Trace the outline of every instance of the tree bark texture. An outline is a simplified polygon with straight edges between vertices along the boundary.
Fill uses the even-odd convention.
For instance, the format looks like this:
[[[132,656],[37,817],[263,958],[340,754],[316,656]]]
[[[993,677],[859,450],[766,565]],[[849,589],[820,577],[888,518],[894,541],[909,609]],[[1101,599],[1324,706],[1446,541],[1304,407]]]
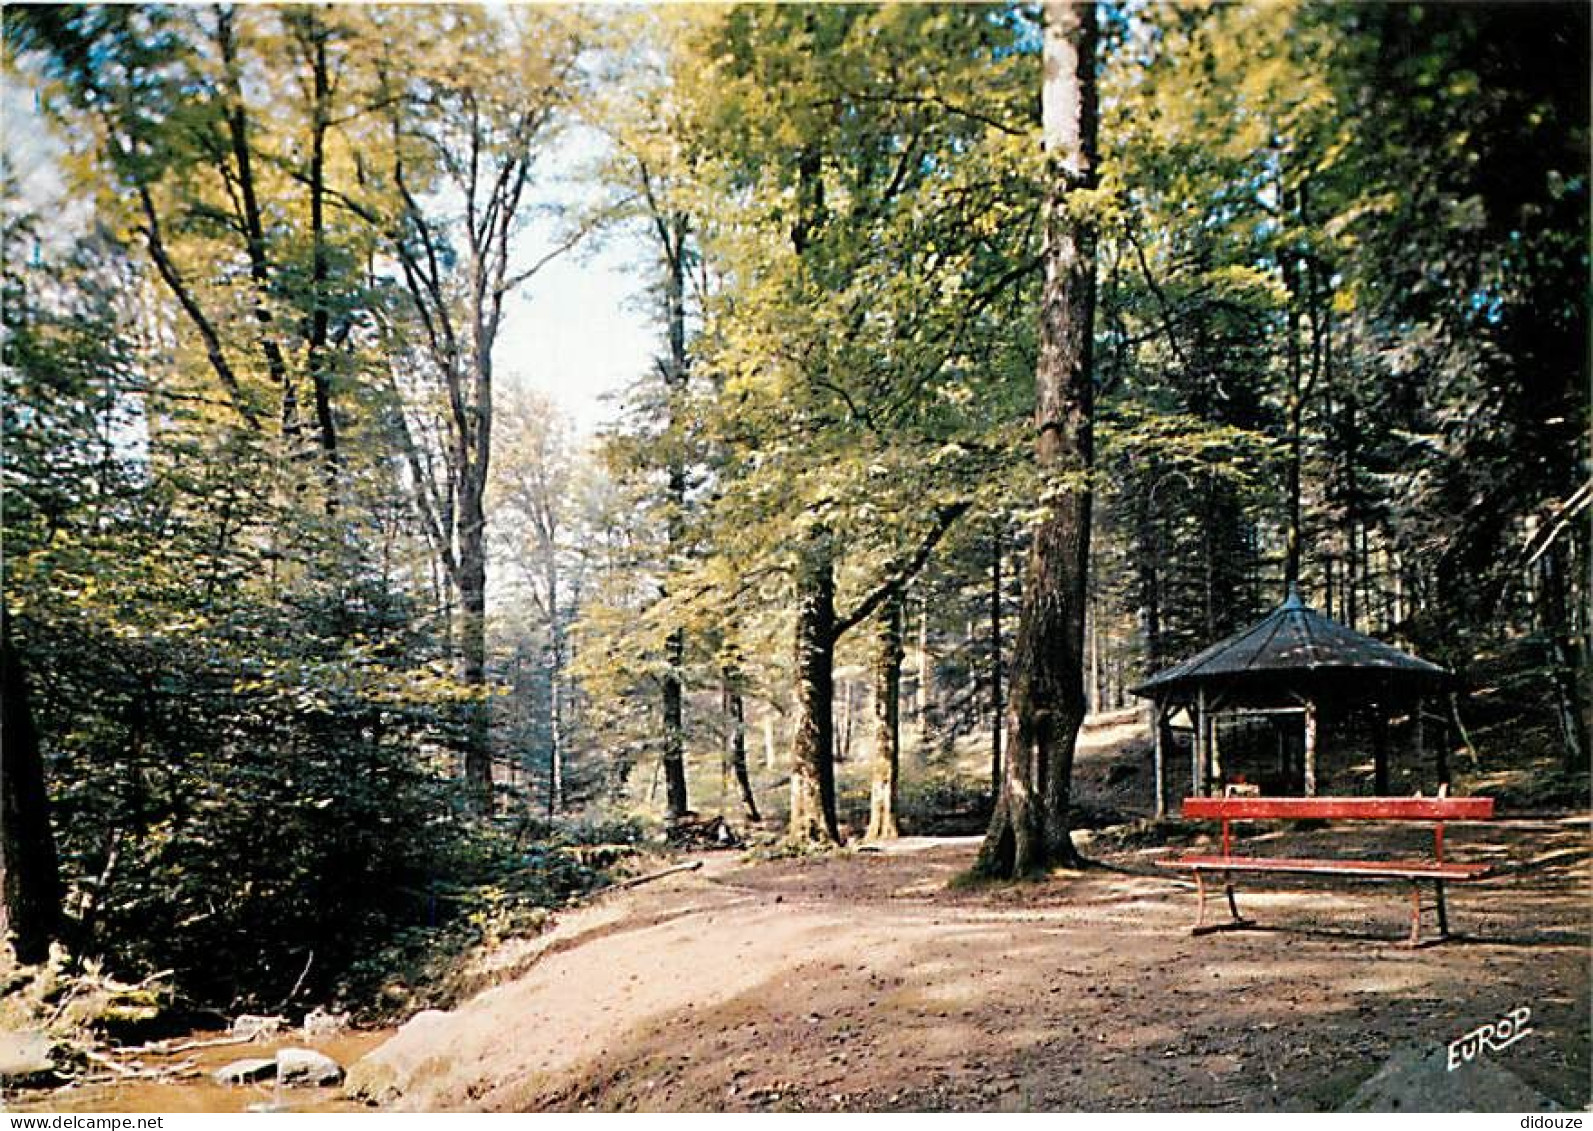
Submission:
[[[839,841],[834,796],[833,737],[833,657],[836,619],[832,535],[822,526],[806,536],[797,565],[796,686],[796,720],[793,749],[788,840],[799,843],[834,843]]]
[[[560,600],[557,546],[549,537],[544,568],[545,584],[548,596],[547,607],[549,630],[549,764],[548,815],[550,819],[565,806],[564,765],[566,720],[563,693],[563,675],[566,664],[566,643]]]
[[[919,618],[916,657],[917,680],[914,695],[914,707],[917,735],[917,756],[920,763],[926,762],[933,740],[932,726],[934,665],[929,648],[929,629],[928,596],[921,595],[919,599]]]
[[[301,29],[310,63],[312,96],[311,113],[311,146],[309,176],[312,247],[312,307],[311,328],[306,350],[306,368],[311,381],[326,491],[325,506],[328,513],[335,513],[339,504],[339,455],[336,423],[332,405],[330,357],[328,351],[330,336],[330,316],[327,289],[329,270],[325,216],[325,140],[330,122],[330,82],[327,51],[328,32],[314,9],[305,9]]]
[[[490,812],[493,804],[492,762],[486,689],[486,564],[485,521],[481,495],[485,483],[473,481],[461,485],[459,524],[459,621],[460,679],[473,696],[466,706],[466,729],[463,758],[464,777],[470,804],[479,812]]]
[[[682,675],[684,662],[685,638],[683,629],[677,628],[668,635],[665,644],[666,668],[662,683],[664,741],[663,758],[663,772],[665,776],[667,819],[677,821],[685,817],[689,810],[685,772],[684,731],[684,691]]]
[[[871,841],[894,839],[900,836],[897,811],[900,741],[900,699],[901,667],[904,656],[902,624],[903,614],[902,601],[899,596],[886,602],[881,609],[874,661],[874,702],[875,744],[871,785],[870,818],[866,838]]]
[[[1303,425],[1305,389],[1301,340],[1302,263],[1297,256],[1284,263],[1284,275],[1291,295],[1287,326],[1287,365],[1289,380],[1289,393],[1287,405],[1288,443],[1285,477],[1286,526],[1285,533],[1285,590],[1298,585],[1301,573],[1302,545],[1302,504],[1304,448]],[[1284,191],[1285,200],[1290,200],[1293,195]]]
[[[685,242],[689,231],[685,215],[674,212],[668,220],[656,219],[666,264],[665,297],[668,349],[663,365],[669,415],[668,500],[669,514],[667,524],[668,552],[672,560],[684,552],[687,484],[682,435],[681,402],[688,375],[685,299]],[[682,819],[689,809],[684,753],[683,689],[685,645],[684,628],[674,627],[666,642],[666,669],[663,681],[664,763],[667,815],[670,822]]]
[[[991,779],[992,797],[999,797],[1002,773],[1003,737],[1005,714],[1003,673],[1003,645],[1002,604],[1003,594],[1002,561],[1004,552],[1003,523],[998,519],[993,528],[992,540],[990,609],[991,651],[990,657],[991,741]]]
[[[1010,877],[1077,860],[1070,833],[1070,784],[1075,742],[1084,717],[1084,628],[1091,500],[1087,476],[1091,466],[1093,399],[1091,342],[1094,307],[1094,235],[1090,222],[1069,212],[1069,196],[1095,184],[1097,116],[1095,65],[1097,35],[1095,5],[1056,2],[1045,4],[1043,131],[1051,182],[1046,208],[1046,252],[1036,384],[1036,462],[1051,484],[1048,514],[1036,530],[1027,562],[1018,626],[1011,657],[1008,702],[1008,737],[1001,794],[976,868],[987,876]]]

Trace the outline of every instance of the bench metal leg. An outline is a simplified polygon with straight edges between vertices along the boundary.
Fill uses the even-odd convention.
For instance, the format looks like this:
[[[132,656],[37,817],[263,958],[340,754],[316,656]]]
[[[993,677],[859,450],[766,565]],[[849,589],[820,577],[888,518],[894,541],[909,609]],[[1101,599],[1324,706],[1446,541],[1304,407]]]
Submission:
[[[1448,940],[1450,936],[1447,915],[1444,880],[1434,880],[1435,896],[1435,908],[1439,935],[1431,942],[1438,943]],[[1413,900],[1412,923],[1409,945],[1414,948],[1423,946],[1420,933],[1421,906],[1420,901],[1421,881],[1414,881],[1412,885],[1412,896]]]
[[[1228,873],[1224,873],[1224,892],[1231,916],[1231,922],[1224,924],[1206,925],[1206,905],[1207,893],[1203,870],[1197,868],[1192,869],[1197,888],[1198,898],[1197,921],[1192,933],[1199,935],[1253,925],[1252,921],[1245,919],[1239,912],[1236,905],[1235,890],[1231,877]]]
[[[1406,945],[1412,949],[1444,942],[1450,938],[1444,880],[1432,877],[1410,878],[1411,886],[1410,927]],[[1230,914],[1230,922],[1218,924],[1207,924],[1207,869],[1197,866],[1191,868],[1198,894],[1197,917],[1192,934],[1201,935],[1221,931],[1255,926],[1254,922],[1241,914],[1237,906],[1236,891],[1231,872],[1223,870],[1222,878],[1225,898]],[[1428,882],[1434,883],[1437,936],[1425,942],[1422,937],[1422,885]]]

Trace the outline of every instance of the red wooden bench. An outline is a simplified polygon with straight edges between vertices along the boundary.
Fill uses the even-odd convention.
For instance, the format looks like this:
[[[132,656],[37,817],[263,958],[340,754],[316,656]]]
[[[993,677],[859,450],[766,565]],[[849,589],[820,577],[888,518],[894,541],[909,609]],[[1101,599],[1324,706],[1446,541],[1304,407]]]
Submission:
[[[1490,870],[1488,865],[1449,862],[1444,859],[1444,821],[1491,819],[1494,813],[1493,797],[1447,798],[1341,797],[1285,798],[1250,796],[1213,798],[1185,798],[1181,811],[1185,819],[1212,819],[1221,821],[1221,854],[1188,854],[1156,862],[1161,866],[1192,872],[1200,898],[1195,934],[1251,924],[1237,912],[1232,876],[1243,873],[1314,875],[1334,877],[1411,882],[1413,894],[1410,945],[1420,944],[1421,885],[1430,882],[1434,886],[1440,939],[1449,937],[1444,884],[1482,879]],[[1311,859],[1235,854],[1230,824],[1237,821],[1302,819],[1412,821],[1434,823],[1434,858],[1410,860]],[[1206,875],[1221,874],[1233,922],[1209,927],[1205,923]]]

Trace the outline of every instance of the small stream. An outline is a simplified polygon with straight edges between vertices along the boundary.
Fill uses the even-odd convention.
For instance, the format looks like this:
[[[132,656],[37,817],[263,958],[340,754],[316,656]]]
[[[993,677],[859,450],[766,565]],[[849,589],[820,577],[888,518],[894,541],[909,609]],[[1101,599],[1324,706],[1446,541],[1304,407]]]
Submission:
[[[194,1074],[178,1079],[97,1084],[50,1089],[31,1089],[7,1094],[2,1110],[10,1112],[89,1113],[239,1113],[270,1104],[269,1110],[289,1112],[355,1112],[372,1110],[343,1096],[341,1087],[283,1087],[272,1081],[240,1086],[219,1085],[211,1078],[214,1071],[238,1059],[271,1057],[282,1048],[309,1048],[326,1054],[347,1070],[353,1063],[392,1036],[394,1029],[352,1031],[309,1040],[290,1032],[245,1043],[192,1050],[188,1052],[118,1057],[151,1069],[192,1060]],[[226,1032],[198,1032],[173,1040],[171,1044],[225,1038]]]

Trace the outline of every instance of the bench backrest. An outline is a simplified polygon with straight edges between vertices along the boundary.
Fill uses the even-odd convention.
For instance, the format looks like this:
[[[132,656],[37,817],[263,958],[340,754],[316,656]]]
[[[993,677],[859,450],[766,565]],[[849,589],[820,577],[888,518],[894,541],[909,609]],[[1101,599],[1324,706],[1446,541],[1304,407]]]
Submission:
[[[1490,797],[1434,798],[1394,797],[1283,798],[1279,797],[1191,797],[1183,800],[1182,813],[1185,818],[1233,820],[1258,819],[1322,819],[1455,820],[1491,819],[1494,814],[1494,799]]]

